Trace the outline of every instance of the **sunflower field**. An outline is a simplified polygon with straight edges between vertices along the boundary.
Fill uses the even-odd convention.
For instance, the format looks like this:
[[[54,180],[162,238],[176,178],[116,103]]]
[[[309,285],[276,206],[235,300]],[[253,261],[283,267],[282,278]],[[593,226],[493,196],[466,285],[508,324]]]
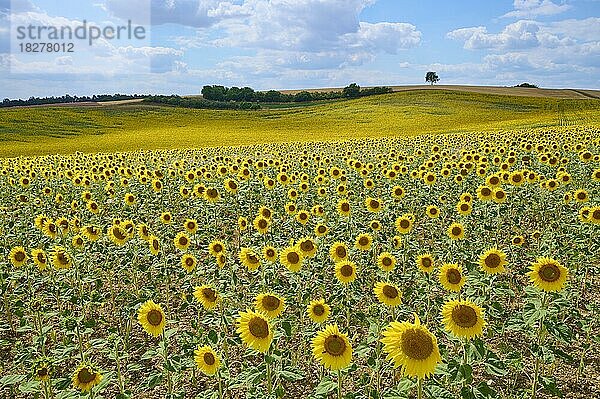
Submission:
[[[460,133],[324,142],[261,144],[251,146],[7,158],[0,160],[0,204],[2,248],[0,268],[0,397],[5,398],[494,398],[595,398],[600,388],[600,129],[574,126],[483,133]]]

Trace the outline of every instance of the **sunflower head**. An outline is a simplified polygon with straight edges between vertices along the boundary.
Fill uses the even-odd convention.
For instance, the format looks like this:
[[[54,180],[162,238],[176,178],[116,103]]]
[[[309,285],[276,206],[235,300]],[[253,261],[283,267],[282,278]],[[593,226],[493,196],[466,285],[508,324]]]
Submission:
[[[440,269],[438,276],[438,278],[441,284],[446,290],[455,292],[459,292],[466,281],[463,271],[462,267],[455,264],[444,264]]]
[[[255,306],[256,310],[263,313],[272,319],[280,315],[283,310],[285,306],[285,299],[272,293],[262,293],[257,295],[255,299]]]
[[[352,347],[346,335],[340,332],[336,324],[327,326],[314,337],[312,342],[313,354],[316,360],[327,369],[334,370],[340,370],[346,368],[350,363],[352,359]]]
[[[400,305],[401,303],[402,294],[398,288],[398,287],[390,283],[381,282],[377,282],[374,288],[374,292],[380,302],[388,306],[393,307]]]
[[[329,254],[331,259],[335,262],[340,262],[338,261],[346,260],[348,257],[348,250],[347,245],[343,243],[338,241],[333,244],[330,248]]]
[[[531,264],[529,273],[527,273],[531,282],[540,289],[547,292],[552,292],[561,291],[565,286],[569,273],[568,269],[564,267],[561,263],[551,258],[542,257],[537,259],[537,261]]]
[[[289,271],[294,272],[298,272],[302,268],[302,264],[304,257],[303,252],[296,246],[290,246],[281,251],[280,256],[280,261]]]
[[[12,248],[9,254],[9,259],[12,264],[16,267],[20,267],[24,265],[27,261],[28,257],[27,253],[23,247],[19,246],[20,247],[16,247]]]
[[[337,278],[340,282],[344,284],[348,284],[354,281],[357,276],[355,263],[349,260],[343,260],[335,264],[335,274]]]
[[[453,240],[461,240],[465,238],[465,233],[464,226],[460,223],[456,222],[454,223],[453,223],[448,227],[447,232],[448,236]]]
[[[495,274],[504,272],[507,264],[506,258],[506,254],[502,251],[494,248],[488,250],[481,255],[479,259],[479,264],[482,270],[489,274]]]
[[[215,374],[220,367],[220,361],[219,357],[215,351],[211,347],[207,346],[197,348],[194,352],[194,360],[198,368],[206,375],[211,376]]]
[[[244,343],[249,347],[263,353],[267,352],[271,344],[273,337],[273,330],[270,324],[268,317],[262,313],[253,311],[248,309],[246,312],[240,312],[237,321],[237,331]]]
[[[95,386],[102,380],[102,376],[96,369],[96,368],[89,364],[81,364],[75,371],[72,377],[72,382],[74,387],[82,391],[89,391]]]
[[[159,336],[163,331],[166,324],[166,319],[165,314],[162,309],[160,305],[155,303],[150,299],[139,308],[138,313],[138,320],[146,332],[151,335],[155,337]]]
[[[379,255],[377,259],[377,263],[380,269],[384,271],[389,272],[393,270],[395,266],[396,262],[396,261],[395,257],[390,253],[388,252],[384,252]]]
[[[215,308],[219,303],[220,297],[218,293],[214,287],[210,285],[204,285],[195,287],[193,295],[200,304],[207,310],[211,310]]]
[[[422,271],[426,273],[430,273],[433,272],[434,268],[434,262],[433,258],[431,254],[422,254],[417,257],[416,262],[418,268]]]
[[[485,324],[483,313],[483,309],[474,303],[468,300],[450,300],[443,305],[442,309],[442,313],[445,329],[456,337],[470,339],[482,335]]]
[[[312,321],[319,324],[324,322],[328,317],[330,313],[330,306],[322,299],[318,300],[314,300],[310,302],[307,306],[307,312]]]

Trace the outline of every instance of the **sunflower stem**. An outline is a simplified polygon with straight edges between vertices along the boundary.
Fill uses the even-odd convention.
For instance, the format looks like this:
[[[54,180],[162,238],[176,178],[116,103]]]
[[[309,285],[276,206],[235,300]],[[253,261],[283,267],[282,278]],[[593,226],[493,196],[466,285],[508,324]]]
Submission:
[[[339,370],[338,369],[337,374],[338,390],[337,388],[338,399],[341,399],[342,397],[342,379],[341,370]]]
[[[267,392],[270,397],[271,394],[271,389],[272,391],[271,382],[271,361],[270,357],[271,349],[269,346],[269,349],[265,355],[266,371],[266,376]]]
[[[537,391],[538,379],[541,363],[541,358],[539,352],[543,336],[544,321],[545,317],[545,313],[542,313],[542,315],[538,329],[536,342],[537,346],[536,360],[534,370],[534,374],[532,386],[531,399],[535,399]],[[544,291],[541,308],[545,310],[547,309],[549,300],[549,295]]]
[[[423,399],[423,380],[422,378],[418,378],[418,399]]]
[[[217,374],[218,385],[219,399],[224,399],[222,383],[222,377],[220,371],[218,371]]]

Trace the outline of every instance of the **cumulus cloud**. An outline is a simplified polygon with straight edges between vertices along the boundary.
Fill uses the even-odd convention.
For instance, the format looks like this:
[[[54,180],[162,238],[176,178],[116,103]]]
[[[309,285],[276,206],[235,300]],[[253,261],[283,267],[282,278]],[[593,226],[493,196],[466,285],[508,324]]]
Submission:
[[[535,47],[540,45],[540,37],[539,35],[540,27],[537,22],[528,20],[520,20],[505,27],[502,32],[495,34],[487,32],[487,28],[482,26],[469,28],[463,28],[452,31],[447,34],[447,38],[463,41],[465,49],[499,49],[528,48]],[[550,33],[544,35],[543,41],[553,40]]]
[[[514,0],[513,7],[514,5],[514,10],[507,13],[501,16],[507,18],[530,18],[540,16],[545,16],[558,14],[566,11],[572,7],[567,4],[557,4],[550,0]]]

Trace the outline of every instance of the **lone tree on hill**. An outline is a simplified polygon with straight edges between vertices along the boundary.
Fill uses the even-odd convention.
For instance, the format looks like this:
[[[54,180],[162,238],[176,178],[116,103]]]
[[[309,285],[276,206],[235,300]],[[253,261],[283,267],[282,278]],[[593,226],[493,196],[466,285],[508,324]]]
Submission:
[[[351,83],[350,85],[345,87],[342,92],[343,97],[350,98],[356,98],[360,96],[360,86],[355,83]]]
[[[432,71],[430,71],[426,73],[425,80],[426,82],[430,82],[431,86],[432,85],[440,80],[439,77],[436,72]]]

